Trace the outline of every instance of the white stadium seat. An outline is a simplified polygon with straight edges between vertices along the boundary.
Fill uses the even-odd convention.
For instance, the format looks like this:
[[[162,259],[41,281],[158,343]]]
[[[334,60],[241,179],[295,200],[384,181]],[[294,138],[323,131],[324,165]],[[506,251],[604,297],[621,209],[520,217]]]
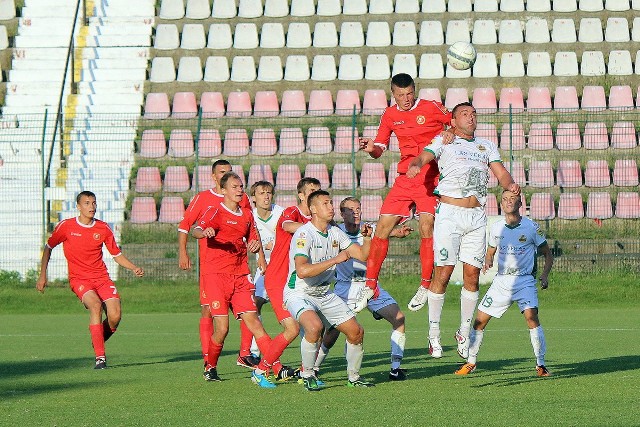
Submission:
[[[473,76],[480,78],[494,78],[498,76],[498,68],[496,56],[494,52],[488,53],[484,53],[480,52],[482,53],[478,53],[476,61],[473,67]]]
[[[555,56],[554,67],[554,76],[577,76],[579,72],[578,65],[577,56],[575,52],[557,52]]]
[[[184,5],[183,0],[162,0],[159,13],[159,18],[167,20],[173,20],[182,19],[185,15],[185,9]],[[3,19],[1,15],[0,19]]]
[[[582,55],[581,66],[580,74],[584,76],[601,76],[606,74],[605,62],[603,53],[600,51],[584,51]]]
[[[395,13],[404,14],[414,14],[420,12],[420,6],[418,0],[396,0]],[[428,2],[423,2],[426,3]]]
[[[610,42],[628,42],[630,39],[629,28],[627,19],[623,17],[609,17],[607,20],[605,34],[605,41]]]
[[[206,42],[204,28],[202,24],[185,24],[183,27],[181,37],[181,48],[189,50],[199,50],[205,48]]]
[[[209,56],[206,61],[205,66],[204,78],[202,79],[206,82],[225,82],[229,80],[230,76],[229,64],[227,58],[222,56]]]
[[[208,0],[187,0],[186,11],[185,17],[188,19],[206,19],[211,16],[211,12],[210,5]]]
[[[340,0],[318,0],[317,9],[317,16],[336,16],[341,14],[342,10],[341,3],[340,5]]]
[[[325,48],[338,47],[338,39],[337,30],[336,26],[334,22],[317,22],[314,27],[313,40],[313,47]]]
[[[236,56],[232,59],[231,70],[231,75],[230,80],[237,82],[250,82],[256,80],[256,68],[254,58],[251,56]]]
[[[470,38],[469,25],[466,20],[450,20],[447,24],[445,39],[446,44],[450,45],[458,41],[470,42]]]
[[[344,2],[343,11],[341,12],[345,15],[367,15],[367,0],[349,0]]]
[[[471,77],[471,75],[472,69],[463,70],[459,70],[453,67],[448,63],[445,66],[445,74],[446,78],[467,78]]]
[[[603,42],[604,38],[603,33],[602,24],[599,18],[581,18],[580,23],[578,37],[578,41],[584,43],[598,43]]]
[[[472,34],[472,43],[475,45],[492,45],[497,43],[497,35],[495,23],[493,20],[478,19],[474,23]]]
[[[627,0],[605,0],[605,9],[609,11],[625,11],[629,10],[629,1]]]
[[[417,30],[414,22],[410,21],[399,21],[394,24],[393,37],[393,45],[405,47],[406,46],[413,46],[417,45]]]
[[[390,46],[391,42],[391,35],[388,22],[369,22],[367,29],[366,42],[366,46],[373,47],[385,47]]]
[[[525,11],[524,0],[501,0],[500,3],[500,10],[503,12],[521,12]]]
[[[551,59],[549,53],[545,51],[546,52],[529,52],[528,56],[527,65],[527,76],[532,77],[548,77],[552,75]]]
[[[632,29],[631,36],[632,41],[636,42],[640,42],[640,17],[635,17],[633,21],[633,25]]]
[[[288,27],[287,34],[287,48],[309,48],[311,45],[311,37],[310,28],[308,23],[304,22],[305,23],[290,23]]]
[[[316,11],[315,7],[314,0],[291,0],[291,16],[300,17],[313,16]]]
[[[177,82],[187,82],[189,83],[202,81],[203,75],[202,65],[199,57],[195,56],[190,56],[186,57],[181,57],[178,65]]]
[[[553,10],[557,12],[573,12],[577,11],[577,0],[553,0]],[[536,2],[531,2],[534,3]]]
[[[263,9],[262,0],[239,0],[238,17],[243,18],[256,18],[261,17],[263,13]]]
[[[261,28],[260,41],[260,48],[280,49],[285,47],[285,37],[283,28],[282,23],[264,23]]]
[[[633,67],[631,55],[630,51],[624,50],[613,50],[609,52],[609,57],[607,69],[607,74],[611,75],[624,76],[633,75]]]
[[[154,83],[166,83],[175,81],[176,75],[176,71],[174,62],[172,57],[155,57],[152,61],[150,75],[150,81]]]
[[[500,66],[500,77],[524,77],[525,74],[523,58],[521,52],[512,52],[508,53],[504,53],[501,55]]]
[[[518,44],[523,43],[524,39],[523,38],[522,26],[519,20],[501,20],[499,28],[499,40],[498,38],[500,44]]]
[[[338,80],[357,81],[362,80],[364,76],[364,71],[361,58],[359,54],[346,54],[340,56],[338,75]]]
[[[393,0],[370,0],[369,5],[369,14],[390,14],[394,12]]]
[[[275,82],[283,80],[283,69],[281,60],[279,56],[261,56],[259,61],[257,79],[258,81],[271,82]]]
[[[578,6],[579,4],[579,10],[589,12],[598,12],[603,10],[604,9],[603,4],[603,0],[580,0]]]
[[[224,23],[214,24],[216,23],[210,25],[208,35],[207,48],[212,49],[229,49],[232,47],[233,43],[231,28],[228,23]]]
[[[173,50],[178,48],[180,43],[179,36],[178,27],[174,24],[159,24],[156,29],[154,45],[154,48],[158,50]]]
[[[555,19],[553,23],[552,31],[551,36],[552,42],[557,43],[575,43],[577,39],[574,21],[573,19]]]
[[[444,77],[444,68],[441,55],[436,53],[434,54],[425,54],[427,53],[421,55],[419,72],[418,77],[422,79],[440,79]]]
[[[551,10],[551,1],[549,0],[536,0],[534,1],[527,1],[526,3],[526,7],[528,12],[550,12]]]
[[[344,22],[341,24],[340,35],[340,47],[360,47],[364,46],[364,36],[362,24],[361,22]]]
[[[333,55],[316,55],[313,60],[312,67],[311,76],[311,80],[318,81],[332,81],[336,79],[337,73],[335,59]]]
[[[498,0],[475,0],[474,3],[474,11],[477,12],[488,12],[490,13],[494,12],[498,12]]]
[[[422,46],[439,46],[444,44],[444,34],[442,25],[440,21],[423,21],[420,27],[419,44]]]
[[[289,81],[305,81],[309,80],[310,76],[310,70],[308,60],[306,55],[289,55],[286,60],[285,67],[284,80]]]
[[[227,19],[235,17],[237,13],[236,2],[235,0],[213,0],[212,11],[212,17],[215,18]]]
[[[386,54],[369,54],[367,57],[365,75],[365,80],[388,80],[390,77],[390,67],[389,60]]]
[[[472,4],[471,0],[448,0],[448,12],[453,13],[470,13],[472,10]]]
[[[392,75],[403,73],[409,74],[411,77],[416,78],[417,76],[417,68],[416,59],[413,54],[395,54],[393,62]]]
[[[532,18],[526,22],[525,27],[525,43],[541,44],[550,42],[550,34],[547,20],[539,18]]]
[[[238,23],[235,28],[234,37],[234,43],[233,47],[237,49],[253,49],[257,48],[259,43],[258,38],[258,34],[256,24],[252,23]]]
[[[289,4],[288,0],[266,0],[264,8],[264,16],[269,17],[285,17],[289,15]]]
[[[446,12],[446,0],[433,0],[431,1],[423,1],[422,4],[422,9],[421,9],[423,13],[442,13]]]

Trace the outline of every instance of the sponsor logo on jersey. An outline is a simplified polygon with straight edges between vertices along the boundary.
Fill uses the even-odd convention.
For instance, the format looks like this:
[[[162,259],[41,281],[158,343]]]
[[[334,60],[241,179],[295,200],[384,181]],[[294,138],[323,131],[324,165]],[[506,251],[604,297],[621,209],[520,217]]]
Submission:
[[[485,147],[482,145],[478,145],[478,150],[482,152],[486,151],[486,147]]]
[[[544,237],[544,233],[542,229],[537,229],[537,234]]]
[[[78,292],[82,292],[84,289],[85,288],[84,285],[80,285],[82,286],[79,286],[78,290],[80,291]]]
[[[424,124],[426,121],[425,117],[422,115],[420,115],[416,117],[416,122],[420,125]]]
[[[300,238],[296,240],[296,247],[301,249],[302,247],[303,249],[306,243],[306,239]]]
[[[525,240],[527,240],[525,235],[521,235],[518,240],[523,243],[527,241]]]
[[[236,225],[237,223],[237,221],[229,220],[226,221],[227,224]]]
[[[334,248],[338,248],[339,246],[339,245],[338,241],[334,240],[332,243],[332,247]]]
[[[80,233],[71,232],[70,235],[73,236],[81,237],[83,235]]]
[[[402,121],[394,121],[393,124],[394,126],[401,125],[402,125],[406,122]]]
[[[100,240],[101,236],[100,233],[94,233],[93,236],[94,240]]]

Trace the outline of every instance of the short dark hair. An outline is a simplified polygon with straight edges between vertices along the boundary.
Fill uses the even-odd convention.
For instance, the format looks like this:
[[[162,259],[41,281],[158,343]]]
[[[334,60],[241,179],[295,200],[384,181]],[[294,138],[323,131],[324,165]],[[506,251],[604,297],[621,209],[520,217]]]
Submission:
[[[309,195],[307,199],[307,204],[309,209],[317,197],[322,196],[330,196],[330,193],[324,190],[316,190]]]
[[[89,191],[83,191],[79,193],[76,198],[76,203],[78,204],[83,196],[91,197],[95,199],[96,197],[96,196],[93,192]]]
[[[223,188],[225,187],[228,180],[233,178],[237,179],[241,182],[243,181],[242,180],[239,175],[232,171],[228,171],[230,172],[225,173],[221,179],[220,180],[220,187]]]
[[[264,180],[260,180],[262,181],[258,181],[253,184],[252,185],[250,189],[250,196],[255,196],[255,193],[258,187],[265,187],[269,189],[274,193],[274,186],[271,182]]]
[[[321,187],[321,184],[319,180],[315,178],[311,177],[304,177],[298,182],[297,187],[297,193],[302,193],[307,186],[310,185],[316,185]]]
[[[212,165],[212,173],[214,173],[217,166],[231,166],[231,163],[228,161],[224,159],[218,159],[220,160],[216,160]]]
[[[415,87],[415,83],[413,79],[409,74],[404,73],[400,73],[393,76],[391,80],[391,88],[393,89],[394,86],[400,88]]]
[[[350,196],[345,198],[340,202],[340,206],[339,206],[341,211],[345,209],[345,206],[347,202],[356,202],[360,204],[361,204],[361,201],[356,197]]]
[[[462,102],[464,103],[460,103],[455,106],[452,111],[452,117],[455,117],[458,110],[463,107],[471,107],[475,109],[472,104],[471,102]]]

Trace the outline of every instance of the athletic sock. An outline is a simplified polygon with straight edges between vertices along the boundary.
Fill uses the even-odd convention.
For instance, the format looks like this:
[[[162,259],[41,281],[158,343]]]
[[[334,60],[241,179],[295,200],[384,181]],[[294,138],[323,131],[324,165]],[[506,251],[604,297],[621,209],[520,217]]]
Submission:
[[[348,376],[350,381],[356,381],[360,377],[359,372],[362,363],[363,355],[363,344],[352,344],[347,339],[346,344],[346,350],[347,370]]]
[[[474,312],[477,305],[479,295],[478,291],[473,292],[466,289],[462,288],[461,292],[460,303],[460,313],[461,317],[460,332],[464,337],[468,337],[471,327],[471,323],[473,319]]]
[[[103,332],[103,324],[90,324],[89,329],[92,343],[96,357],[105,357],[105,346]]]
[[[428,297],[429,323],[429,338],[435,338],[440,337],[440,321],[443,307],[445,299],[445,293],[441,294],[436,294],[429,290]]]
[[[469,349],[469,353],[468,357],[467,362],[472,364],[476,364],[477,359],[477,355],[481,346],[483,338],[484,330],[477,330],[473,329],[470,333],[469,339],[470,339]]]
[[[252,340],[250,348],[250,353],[257,356],[260,356],[260,352],[259,348],[255,339],[255,337],[252,337]],[[261,316],[258,316],[261,322],[262,322],[262,320]]]
[[[213,338],[210,338],[207,360],[208,367],[212,367],[213,368],[217,367],[218,360],[223,348],[223,344],[218,344],[220,343],[215,342]]]
[[[103,337],[105,342],[115,333],[117,329],[115,328],[111,328],[109,324],[108,319],[105,319],[102,324],[103,330]]]
[[[268,352],[272,342],[272,339],[266,334],[256,340],[256,344],[260,350],[261,354],[264,355]],[[258,373],[261,374],[268,371],[272,365],[267,363],[263,358],[259,364],[257,368]]]
[[[372,279],[377,280],[383,263],[387,255],[389,243],[389,239],[382,239],[374,235],[372,239],[368,258],[367,259],[367,268],[365,277],[368,279]]]
[[[431,283],[434,266],[433,237],[428,238],[421,238],[420,251],[421,269],[422,275],[421,286],[428,289]]]
[[[206,362],[208,353],[209,345],[211,338],[213,334],[213,319],[210,317],[201,317],[199,324],[199,331],[202,353]]]
[[[328,348],[322,343],[319,348],[316,357],[313,370],[319,370],[322,364],[329,353],[330,349],[331,348]]]
[[[312,343],[303,338],[301,341],[301,348],[300,346],[302,365],[302,377],[308,377],[314,375],[313,369],[316,358],[316,354],[318,350],[318,343]]]
[[[406,334],[395,329],[391,334],[391,370],[396,369],[400,367],[403,358],[405,346],[406,338]]]
[[[247,356],[251,354],[251,346],[253,338],[253,335],[250,331],[246,325],[246,322],[240,320],[240,345],[239,356]]]
[[[533,348],[536,359],[536,364],[539,366],[544,366],[545,363],[546,343],[544,332],[542,326],[537,327],[529,330],[530,334],[531,343]]]
[[[285,338],[282,333],[272,339],[270,344],[266,349],[260,348],[263,356],[261,357],[267,366],[273,366],[275,362],[279,360],[280,357],[290,342]],[[260,342],[258,342],[259,348],[260,346]]]

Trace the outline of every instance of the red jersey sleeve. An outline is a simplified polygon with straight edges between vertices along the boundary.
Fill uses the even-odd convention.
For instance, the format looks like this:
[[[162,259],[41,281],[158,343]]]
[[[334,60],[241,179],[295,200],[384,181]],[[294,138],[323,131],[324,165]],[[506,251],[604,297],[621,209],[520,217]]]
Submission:
[[[191,226],[199,220],[199,214],[202,208],[201,203],[202,196],[198,193],[191,201],[185,211],[183,219],[180,222],[178,226],[178,231],[183,233],[188,234]]]
[[[66,240],[66,234],[64,230],[66,222],[66,220],[57,224],[52,234],[49,238],[47,242],[47,246],[52,249]]]
[[[203,230],[210,227],[217,231],[220,229],[219,225],[217,221],[216,222],[217,217],[218,209],[213,207],[209,207],[204,213],[197,221],[197,228],[203,229]]]
[[[430,100],[426,102],[428,102],[436,108],[432,108],[433,112],[430,118],[445,125],[450,125],[452,116],[451,112],[441,103],[437,101]]]
[[[117,244],[113,232],[109,226],[105,222],[105,237],[104,244],[110,254],[114,257],[121,255],[121,250]]]
[[[374,142],[384,145],[386,147],[388,147],[392,130],[392,120],[390,116],[389,112],[391,108],[397,108],[394,106],[392,107],[387,107],[384,112],[381,118],[376,137],[375,136]]]
[[[247,210],[252,211],[253,207],[252,209],[251,203],[247,194],[245,192],[241,201],[239,204],[240,207],[244,209],[249,209]]]
[[[260,237],[255,220],[251,211],[247,211],[246,208],[244,211],[247,218],[250,224],[249,231],[249,235],[247,241],[256,240],[260,241]]]

